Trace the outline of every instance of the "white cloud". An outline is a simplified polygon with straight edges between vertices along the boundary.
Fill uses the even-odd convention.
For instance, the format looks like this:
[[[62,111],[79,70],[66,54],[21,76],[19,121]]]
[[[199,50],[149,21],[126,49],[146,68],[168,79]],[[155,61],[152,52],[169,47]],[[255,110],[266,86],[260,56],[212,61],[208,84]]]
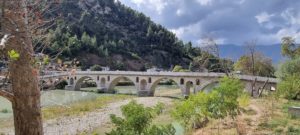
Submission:
[[[138,6],[140,8],[146,7],[150,9],[152,9],[154,7],[157,13],[159,14],[163,13],[162,12],[168,4],[168,1],[166,0],[131,0],[131,2],[132,2]]]
[[[184,11],[180,9],[179,8],[176,12],[177,17],[178,16],[180,16],[184,15]]]
[[[213,1],[214,0],[196,0],[200,5],[204,6],[211,5]]]
[[[258,23],[262,24],[262,23],[270,21],[270,19],[275,15],[273,14],[268,14],[267,12],[263,12],[259,14],[254,17],[256,18]]]
[[[300,23],[300,18],[299,9],[298,11],[293,9],[294,8],[289,8],[287,9],[281,13],[281,16],[286,20],[288,24],[293,25],[299,25]]]
[[[195,39],[198,39],[201,35],[202,31],[201,30],[201,22],[199,22],[186,26],[180,27],[176,29],[171,29],[172,32],[176,34],[179,38],[183,38],[189,41],[196,42]]]
[[[198,47],[205,47],[206,45],[202,43],[207,41],[206,40],[205,38],[201,38],[196,41],[196,45],[198,45]],[[214,38],[215,43],[219,45],[224,44],[226,40],[225,38]]]
[[[246,0],[241,0],[237,2],[240,4],[244,4]]]
[[[256,0],[119,0],[123,3],[135,9],[144,13],[157,23],[161,24],[172,31],[181,39],[186,42],[191,41],[194,43],[199,43],[202,37],[209,34],[213,35],[217,40],[219,44],[242,44],[246,41],[252,39],[258,39],[259,44],[268,44],[279,43],[283,35],[284,36],[292,36],[300,38],[300,11],[298,7],[300,6],[300,1],[294,2],[281,2],[281,0],[268,1]]]

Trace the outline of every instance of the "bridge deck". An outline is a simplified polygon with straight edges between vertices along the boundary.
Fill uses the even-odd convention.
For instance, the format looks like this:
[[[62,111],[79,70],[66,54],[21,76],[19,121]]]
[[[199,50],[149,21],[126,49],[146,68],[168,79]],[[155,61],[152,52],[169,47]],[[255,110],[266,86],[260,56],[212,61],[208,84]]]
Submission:
[[[129,76],[152,76],[171,77],[215,77],[220,78],[226,76],[226,74],[222,73],[210,73],[190,72],[146,72],[126,71],[78,71],[77,70],[76,75],[110,75]],[[265,82],[268,80],[269,83],[278,83],[279,81],[279,79],[275,78],[264,77],[258,76],[242,75],[236,74],[234,76],[239,79],[242,80],[250,81],[254,81],[255,79],[259,82]],[[40,77],[45,78],[51,78],[61,76],[68,76],[71,74],[67,72],[54,72],[50,75],[45,75]]]

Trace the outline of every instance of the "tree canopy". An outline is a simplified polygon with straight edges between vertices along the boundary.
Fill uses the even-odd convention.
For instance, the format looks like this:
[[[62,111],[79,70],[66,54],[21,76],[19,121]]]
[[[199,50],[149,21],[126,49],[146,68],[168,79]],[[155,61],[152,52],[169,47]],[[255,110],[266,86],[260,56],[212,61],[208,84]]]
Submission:
[[[272,60],[259,53],[256,53],[254,56],[254,75],[262,76],[273,77],[274,77],[275,68],[274,68],[272,64]],[[243,75],[244,74],[252,75],[252,63],[251,56],[245,55],[241,57],[240,58],[234,65],[234,70],[237,71],[241,71]]]
[[[281,51],[283,56],[286,56],[290,58],[294,58],[300,56],[300,45],[296,43],[294,38],[290,37],[283,37],[282,40],[282,49]]]

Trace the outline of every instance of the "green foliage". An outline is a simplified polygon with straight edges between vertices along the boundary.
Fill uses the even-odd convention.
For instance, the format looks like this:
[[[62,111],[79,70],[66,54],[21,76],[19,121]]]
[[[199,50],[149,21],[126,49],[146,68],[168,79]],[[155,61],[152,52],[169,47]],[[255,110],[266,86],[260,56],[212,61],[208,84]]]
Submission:
[[[20,55],[17,51],[13,50],[9,50],[11,51],[8,51],[8,55],[11,60],[18,60],[20,56]]]
[[[172,72],[189,72],[191,71],[187,69],[183,69],[183,67],[179,65],[177,65],[173,68]]]
[[[164,126],[160,126],[152,125],[151,123],[154,117],[159,113],[162,112],[157,110],[162,109],[162,104],[157,104],[159,105],[154,108],[150,108],[148,107],[146,108],[141,104],[136,103],[136,101],[131,101],[130,103],[124,106],[122,106],[122,113],[124,117],[125,118],[117,117],[116,115],[112,114],[111,116],[111,120],[115,127],[110,133],[105,133],[108,135],[155,135],[153,134],[160,135],[174,135],[175,133],[175,129],[170,125]]]
[[[192,71],[198,71],[202,72],[207,70],[210,72],[229,72],[233,70],[233,63],[231,60],[223,59],[217,57],[213,55],[208,53],[209,52],[201,52],[201,50],[197,50],[199,51],[199,54],[193,57],[193,59],[191,63],[190,64],[189,69]]]
[[[102,67],[99,65],[95,65],[91,67],[90,70],[93,71],[102,71]]]
[[[125,59],[123,62],[124,68],[129,68],[129,61],[127,64],[126,60],[135,60],[130,54],[134,54],[143,59],[138,59],[137,61],[144,65],[146,59],[152,63],[150,64],[158,67],[169,68],[169,66],[178,64],[183,65],[187,65],[191,59],[184,49],[184,44],[172,32],[160,25],[156,24],[143,14],[133,10],[117,2],[110,0],[100,0],[84,2],[77,0],[73,2],[64,1],[61,5],[61,9],[54,11],[62,14],[64,19],[56,21],[58,24],[49,31],[48,40],[51,45],[47,50],[49,53],[54,52],[62,48],[66,48],[60,57],[67,59],[80,58],[84,54],[92,54],[104,59],[106,59],[92,64],[104,64],[113,67],[117,60],[112,58],[110,62],[104,63],[110,60],[109,57],[120,55]],[[81,8],[90,5],[94,5],[99,7],[96,10]],[[102,9],[106,10],[104,14]],[[87,63],[88,65],[92,65],[91,63]],[[57,13],[53,13],[54,16]]]
[[[281,42],[282,49],[281,51],[283,56],[286,56],[293,59],[294,58],[300,56],[300,45],[296,43],[294,38],[290,37],[283,37],[282,40],[282,44]]]
[[[50,59],[48,55],[47,54],[44,58],[43,56],[43,63],[44,65],[48,65],[50,61]]]
[[[232,117],[233,119],[238,113],[239,104],[238,99],[239,97],[243,92],[244,87],[242,83],[237,79],[226,77],[225,77],[221,79],[220,84],[218,87],[214,88],[212,94],[211,92],[212,97],[210,103],[211,104],[209,109],[212,113],[212,117],[215,118],[223,118],[227,116],[228,115]]]
[[[250,97],[248,93],[246,93],[242,94],[238,99],[239,105],[241,107],[247,107],[250,103]]]
[[[261,76],[274,77],[275,68],[274,68],[272,64],[272,60],[268,58],[267,58],[261,54],[258,54],[258,53],[254,55],[254,74],[257,75]],[[240,57],[240,58],[234,65],[234,70],[236,71],[240,71],[244,74],[247,74],[252,75],[252,61],[251,56],[248,56],[247,55]]]
[[[208,108],[208,100],[211,98],[210,95],[203,92],[200,92],[195,95],[191,95],[188,99],[182,102],[178,102],[175,107],[174,111],[172,113],[172,117],[181,123],[186,129],[192,128],[192,126],[201,123],[206,120],[206,119],[209,115]]]
[[[239,80],[227,77],[223,77],[220,82],[220,85],[214,89],[211,93],[200,92],[195,95],[190,96],[187,100],[177,103],[175,109],[171,115],[177,120],[185,127],[188,129],[192,126],[195,128],[202,127],[205,122],[207,118],[211,118],[216,119],[223,118],[229,115],[233,118],[238,114],[239,103],[238,99],[242,93],[243,88],[243,84]],[[197,127],[194,125],[198,125]]]
[[[182,66],[178,65],[177,65],[173,68],[173,72],[181,72],[179,71],[183,69]]]
[[[300,75],[298,74],[294,74],[289,76],[288,76],[282,81],[278,84],[278,89],[277,94],[281,95],[288,99],[295,99],[293,100],[300,98],[299,95],[300,97]]]
[[[147,63],[152,66],[166,69],[170,69],[170,65],[180,65],[187,67],[189,63],[191,63],[194,57],[201,56],[201,49],[193,47],[191,41],[185,44],[177,38],[175,34],[171,32],[167,29],[160,25],[155,23],[143,14],[112,0],[99,0],[82,2],[78,0],[74,0],[71,2],[63,1],[59,10],[54,10],[54,13],[50,16],[61,14],[63,19],[57,21],[57,25],[52,27],[48,34],[47,41],[52,45],[46,49],[47,54],[56,54],[58,50],[64,49],[62,54],[60,56],[61,59],[66,60],[76,58],[85,66],[89,67],[95,64],[110,66],[112,70],[145,70],[145,68],[140,68]],[[94,61],[90,61],[82,62],[89,56],[94,59],[97,58],[102,60]],[[98,7],[96,10],[82,7],[89,7],[90,5],[94,5]],[[218,67],[213,64],[209,64],[208,69]],[[210,60],[209,63],[218,63],[218,60]],[[134,63],[139,66],[132,66],[132,63]],[[213,72],[214,70],[208,70]]]
[[[291,75],[296,74],[300,75],[300,57],[296,57],[295,59],[292,59],[285,62],[286,63],[281,64],[279,69],[276,73],[276,76],[284,80],[289,76],[293,76]]]

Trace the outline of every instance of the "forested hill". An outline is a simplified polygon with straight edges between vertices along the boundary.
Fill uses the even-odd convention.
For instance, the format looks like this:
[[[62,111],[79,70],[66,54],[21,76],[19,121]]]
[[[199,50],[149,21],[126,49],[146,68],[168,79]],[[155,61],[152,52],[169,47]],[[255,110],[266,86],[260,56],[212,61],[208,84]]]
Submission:
[[[171,65],[188,65],[192,59],[187,51],[186,46],[190,47],[190,43],[186,45],[172,33],[162,26],[158,24],[156,24],[143,14],[129,8],[117,1],[111,0],[72,0],[72,2],[68,1],[63,3],[61,8],[57,12],[62,15],[64,19],[58,20],[58,25],[49,32],[49,39],[52,45],[52,47],[47,51],[54,52],[63,46],[67,46],[65,50],[60,57],[66,60],[75,58],[79,59],[83,68],[98,64],[104,66],[108,66],[115,70],[142,70],[154,66],[162,68],[169,69]]]

